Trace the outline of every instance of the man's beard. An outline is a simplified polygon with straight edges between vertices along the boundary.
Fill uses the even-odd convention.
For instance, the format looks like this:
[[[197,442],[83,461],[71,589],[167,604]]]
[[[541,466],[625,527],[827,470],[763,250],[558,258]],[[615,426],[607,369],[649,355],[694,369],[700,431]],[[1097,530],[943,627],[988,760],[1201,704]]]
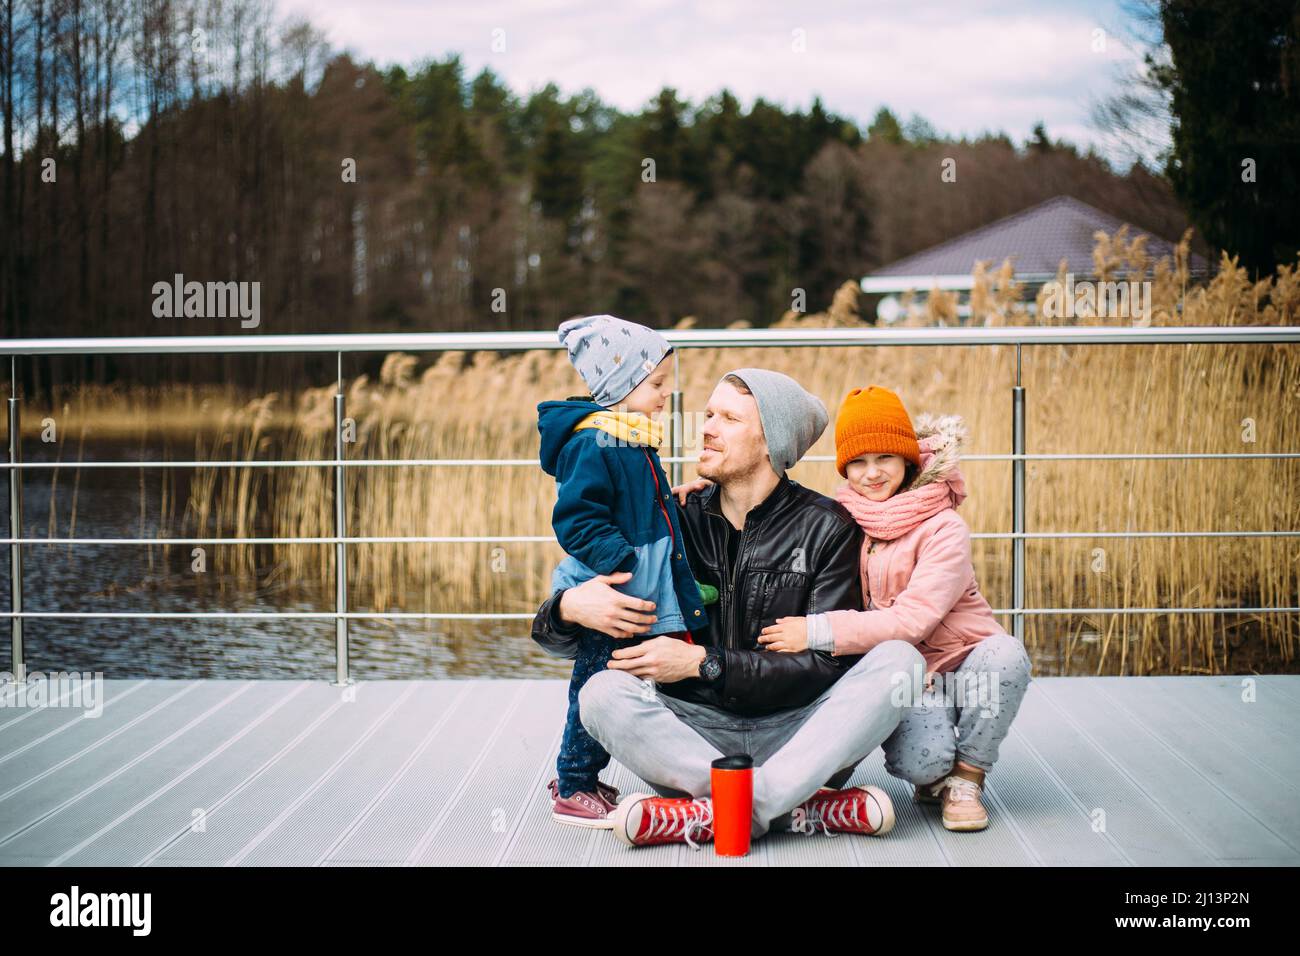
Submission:
[[[701,465],[697,462],[697,475],[719,484],[724,484],[731,481],[745,481],[754,475],[765,466],[765,459],[760,458],[745,466],[739,466],[734,463],[718,462],[711,468],[707,465]]]
[[[721,461],[716,462],[711,465],[697,461],[697,476],[717,483],[720,468],[723,472],[723,477],[726,477],[725,470]],[[708,449],[716,454],[721,454],[715,449]]]

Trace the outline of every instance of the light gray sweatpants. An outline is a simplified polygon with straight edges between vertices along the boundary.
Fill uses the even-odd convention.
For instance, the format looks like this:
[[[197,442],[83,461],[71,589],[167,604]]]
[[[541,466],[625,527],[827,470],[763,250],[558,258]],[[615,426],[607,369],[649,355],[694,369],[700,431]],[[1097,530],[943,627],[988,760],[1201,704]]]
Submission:
[[[894,690],[924,660],[914,646],[904,641],[888,641],[873,648],[818,698],[807,705],[749,719],[709,706],[678,700],[626,672],[608,669],[592,676],[579,693],[580,718],[589,733],[617,760],[652,786],[662,796],[703,796],[711,793],[711,763],[720,756],[747,753],[755,763],[752,836],[790,828],[790,812],[825,784],[837,788],[848,780],[857,764],[885,741],[897,728],[901,713]]]
[[[1021,642],[1008,634],[989,636],[975,645],[955,671],[939,676],[933,691],[909,697],[897,728],[882,745],[889,774],[914,784],[934,783],[948,775],[957,759],[986,771],[991,770],[1030,682],[1031,662]]]

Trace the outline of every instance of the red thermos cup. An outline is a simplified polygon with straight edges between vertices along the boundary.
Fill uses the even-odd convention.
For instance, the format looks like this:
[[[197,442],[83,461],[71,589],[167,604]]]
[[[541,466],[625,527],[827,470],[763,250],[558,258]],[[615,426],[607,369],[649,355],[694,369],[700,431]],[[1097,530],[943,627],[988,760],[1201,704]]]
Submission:
[[[718,758],[711,763],[711,796],[714,818],[713,825],[715,854],[721,856],[746,856],[750,850],[753,791],[753,760],[747,753]]]

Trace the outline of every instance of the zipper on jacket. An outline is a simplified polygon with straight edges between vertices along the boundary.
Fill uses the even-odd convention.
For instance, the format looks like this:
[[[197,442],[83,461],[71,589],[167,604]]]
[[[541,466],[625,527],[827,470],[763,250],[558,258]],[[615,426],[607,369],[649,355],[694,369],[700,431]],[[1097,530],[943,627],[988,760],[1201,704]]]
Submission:
[[[867,601],[865,610],[874,610],[874,605],[872,595],[870,571],[870,566],[868,562],[867,571]],[[868,555],[873,554],[881,542],[876,539],[871,539],[871,543],[868,549]]]
[[[735,599],[736,585],[739,567],[743,565],[743,558],[745,551],[745,536],[743,527],[740,532],[741,536],[737,551],[737,556],[735,564],[731,571],[730,589],[732,598],[732,605],[730,612],[732,626],[727,636],[729,642],[727,646],[735,648],[738,642],[737,635],[739,623],[736,619],[736,609],[740,602]]]
[[[676,540],[670,517],[666,507],[662,503],[662,495],[660,483],[658,482],[657,471],[647,451],[643,446],[643,451],[650,469],[655,485],[656,501],[668,525],[670,536],[670,587],[676,588],[675,579],[672,578],[671,569],[672,554],[676,553]],[[693,645],[695,643],[689,629],[684,627],[685,643]]]
[[[657,476],[657,472],[653,464],[647,451],[643,447],[643,452],[650,468],[656,491],[656,501],[664,517],[670,532],[670,539],[675,549],[675,534],[673,530],[671,520],[666,508],[662,503],[662,497],[661,488]]]
[[[726,625],[723,635],[723,646],[730,649],[736,646],[733,636],[735,629],[735,586],[738,569],[742,563],[744,551],[744,529],[740,529],[741,538],[737,551],[735,563],[731,564],[728,552],[727,537],[734,530],[726,516],[709,512],[710,516],[724,522],[726,527],[719,549],[723,570],[721,577],[722,588],[719,603],[720,610],[724,607],[723,600],[731,603],[725,607],[727,613],[718,615],[720,622]]]
[[[735,594],[739,568],[743,565],[746,539],[746,527],[738,529],[741,536],[734,565],[727,566],[729,561],[725,535],[721,544],[721,555],[724,566],[723,580],[727,589],[722,593],[731,600],[732,606],[727,609],[729,613],[719,616],[729,621],[731,626],[724,635],[724,647],[734,648],[738,646],[737,634],[738,628]],[[725,515],[709,513],[714,517],[726,523],[729,534],[732,527]],[[759,524],[756,523],[753,529],[754,534],[759,530]]]

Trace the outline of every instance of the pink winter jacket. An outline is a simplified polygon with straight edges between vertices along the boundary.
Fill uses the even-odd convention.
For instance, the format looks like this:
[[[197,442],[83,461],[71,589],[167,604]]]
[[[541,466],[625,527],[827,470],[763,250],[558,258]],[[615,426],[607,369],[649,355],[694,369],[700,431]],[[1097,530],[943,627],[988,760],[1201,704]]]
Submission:
[[[884,641],[899,639],[915,644],[925,659],[927,673],[944,673],[956,668],[975,644],[987,637],[1004,633],[979,590],[972,565],[969,528],[953,507],[945,507],[891,540],[874,539],[869,532],[864,539],[860,565],[865,611],[840,610],[825,612],[834,636],[834,654],[862,654]],[[955,466],[964,428],[956,415],[939,418],[919,416],[916,431],[923,448],[922,469],[907,490],[952,476],[959,487],[961,480]],[[959,504],[965,488],[955,497]]]

